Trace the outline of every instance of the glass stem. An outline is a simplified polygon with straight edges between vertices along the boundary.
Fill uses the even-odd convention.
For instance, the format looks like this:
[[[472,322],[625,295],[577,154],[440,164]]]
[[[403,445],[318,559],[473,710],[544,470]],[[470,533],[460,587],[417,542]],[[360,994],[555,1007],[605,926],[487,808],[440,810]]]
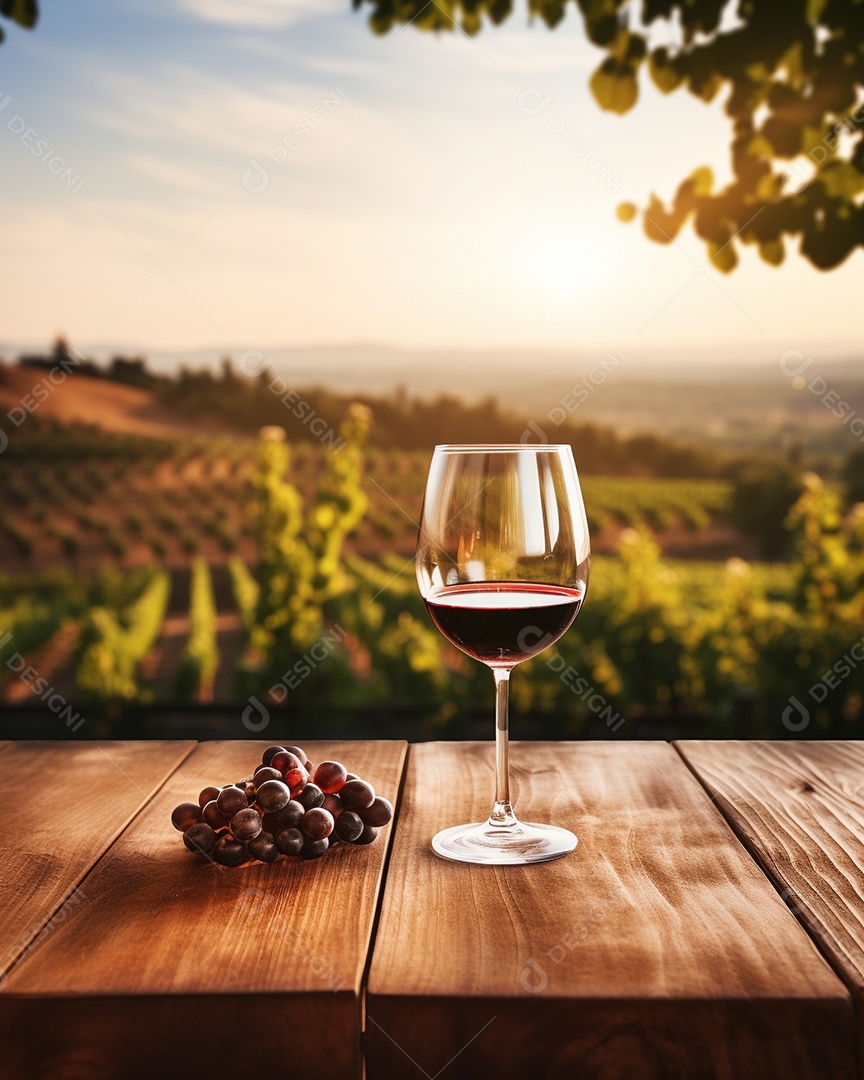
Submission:
[[[494,668],[493,672],[495,680],[496,694],[496,781],[495,802],[488,824],[496,826],[510,826],[518,822],[510,804],[509,781],[509,687],[510,669]]]

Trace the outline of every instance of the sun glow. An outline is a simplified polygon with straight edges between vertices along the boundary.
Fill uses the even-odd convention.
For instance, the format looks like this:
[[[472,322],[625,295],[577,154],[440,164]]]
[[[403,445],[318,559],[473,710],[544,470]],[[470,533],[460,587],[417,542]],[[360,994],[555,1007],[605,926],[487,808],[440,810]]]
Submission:
[[[531,239],[524,248],[519,260],[519,275],[527,284],[540,291],[561,297],[574,296],[597,288],[608,281],[614,261],[614,253],[608,236],[602,237],[592,229],[572,227],[560,230],[549,229]]]

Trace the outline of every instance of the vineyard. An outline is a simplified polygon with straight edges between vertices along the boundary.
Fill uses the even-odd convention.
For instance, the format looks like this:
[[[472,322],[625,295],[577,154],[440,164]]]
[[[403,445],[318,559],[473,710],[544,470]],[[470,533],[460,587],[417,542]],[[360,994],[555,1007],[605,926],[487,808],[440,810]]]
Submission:
[[[94,571],[108,565],[130,568],[158,563],[171,567],[188,567],[198,557],[213,565],[227,564],[235,554],[253,562],[255,558],[253,494],[249,484],[256,462],[256,439],[153,439],[108,434],[93,430],[73,434],[56,431],[8,451],[0,475],[0,559],[7,570],[26,571],[47,565]],[[583,483],[595,551],[614,548],[621,528],[645,524],[660,535],[667,531],[677,554],[699,543],[700,534],[722,525],[731,500],[731,483],[721,480],[633,479],[588,476]],[[363,480],[369,510],[348,537],[348,549],[372,558],[391,550],[407,557],[412,553],[429,458],[425,452],[368,449],[365,458]],[[306,500],[312,499],[326,471],[328,451],[311,443],[299,443],[292,447],[290,479]],[[722,539],[731,554],[740,542],[726,529]]]
[[[411,556],[428,460],[425,454],[363,449],[369,418],[361,408],[342,424],[345,449],[337,455],[310,445],[289,446],[278,428],[253,441],[156,440],[67,432],[11,454],[2,475],[2,539],[5,563],[17,569],[0,577],[0,692],[8,706],[66,707],[97,727],[107,716],[120,726],[127,711],[156,702],[235,702],[239,736],[245,708],[286,709],[309,718],[411,709],[430,733],[464,734],[466,721],[491,703],[489,673],[451,648],[430,624],[416,589]],[[692,537],[724,527],[732,486],[724,482],[588,478],[583,481],[594,533],[609,550],[595,557],[587,601],[574,627],[555,648],[522,666],[513,681],[513,708],[550,733],[575,736],[622,731],[656,717],[678,717],[704,733],[724,735],[745,701],[754,730],[780,737],[796,729],[783,724],[796,700],[805,706],[808,733],[844,733],[859,720],[864,699],[864,667],[858,667],[864,572],[864,526],[856,508],[846,514],[837,493],[812,476],[786,521],[794,559],[765,566],[737,558],[711,562],[670,559],[660,548],[665,536]]]

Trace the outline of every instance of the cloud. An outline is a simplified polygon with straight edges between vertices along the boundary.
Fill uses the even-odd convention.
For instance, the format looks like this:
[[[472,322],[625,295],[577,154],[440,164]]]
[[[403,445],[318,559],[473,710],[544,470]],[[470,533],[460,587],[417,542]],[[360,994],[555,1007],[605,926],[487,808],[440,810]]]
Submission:
[[[181,0],[181,8],[203,21],[223,25],[265,28],[276,28],[340,12],[346,13],[350,10],[347,0]]]
[[[219,185],[214,182],[205,169],[199,165],[179,163],[161,156],[137,152],[126,155],[126,164],[144,177],[162,184],[165,188],[205,195],[218,196],[220,192]]]
[[[143,140],[154,146],[182,145],[189,154],[200,154],[203,149],[210,148],[242,155],[273,144],[316,101],[317,96],[305,86],[281,82],[258,86],[255,91],[236,86],[230,79],[220,78],[185,65],[167,65],[158,72],[158,77],[104,69],[98,76],[100,105],[81,107],[80,113],[92,123],[135,140],[139,149]]]

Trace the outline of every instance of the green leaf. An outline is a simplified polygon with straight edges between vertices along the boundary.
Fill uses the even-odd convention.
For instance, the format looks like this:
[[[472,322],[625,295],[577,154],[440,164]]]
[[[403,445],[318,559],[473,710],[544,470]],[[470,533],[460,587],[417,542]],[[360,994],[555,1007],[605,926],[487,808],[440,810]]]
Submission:
[[[738,257],[734,247],[734,241],[726,241],[721,245],[713,241],[709,241],[707,245],[709,256],[709,260],[714,267],[724,273],[729,273],[738,265]]]
[[[818,175],[826,192],[830,197],[850,200],[864,189],[864,177],[852,162],[840,159],[836,159],[826,164],[820,171]]]
[[[620,115],[630,110],[638,99],[638,85],[634,70],[629,63],[617,63],[613,60],[606,60],[595,72],[590,81],[591,90],[600,107]]]
[[[669,60],[667,50],[661,48],[653,50],[649,57],[648,67],[650,78],[662,93],[670,93],[679,87],[683,81],[683,77]]]
[[[677,234],[683,221],[683,215],[677,215],[666,211],[661,201],[652,195],[648,206],[643,215],[643,228],[647,237],[659,243],[671,243]]]
[[[619,220],[624,223],[629,223],[636,217],[637,209],[635,205],[629,202],[625,202],[618,205],[616,209],[616,213]]]
[[[694,194],[698,196],[710,195],[713,186],[714,180],[713,172],[710,167],[704,166],[695,169],[691,175]]]
[[[690,88],[692,93],[707,103],[711,101],[722,85],[724,79],[713,71],[693,71],[690,76]]]
[[[762,259],[771,265],[778,266],[783,262],[785,255],[785,250],[782,238],[764,242],[759,245],[759,252]]]
[[[38,18],[38,8],[35,0],[0,0],[0,14],[13,20],[24,28],[31,29],[35,26]]]

